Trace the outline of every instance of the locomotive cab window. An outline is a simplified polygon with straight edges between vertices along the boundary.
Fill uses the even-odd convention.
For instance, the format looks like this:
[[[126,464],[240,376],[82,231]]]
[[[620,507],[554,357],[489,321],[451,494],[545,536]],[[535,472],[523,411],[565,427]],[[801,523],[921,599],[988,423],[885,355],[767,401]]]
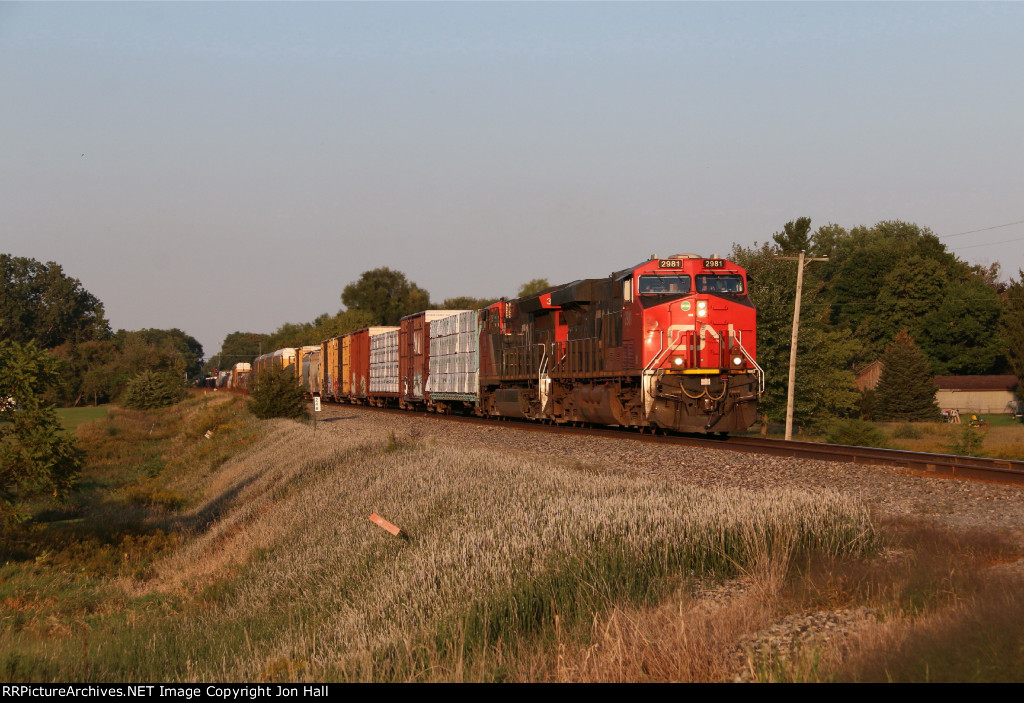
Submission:
[[[737,274],[700,274],[696,276],[696,288],[698,293],[709,294],[742,295],[745,291],[743,277]]]
[[[684,274],[677,275],[641,275],[638,282],[638,292],[640,296],[641,305],[646,308],[668,302],[691,293],[691,276]]]
[[[688,293],[690,290],[691,280],[689,275],[672,275],[668,276],[654,275],[646,275],[639,278],[639,293],[642,295],[667,295]]]

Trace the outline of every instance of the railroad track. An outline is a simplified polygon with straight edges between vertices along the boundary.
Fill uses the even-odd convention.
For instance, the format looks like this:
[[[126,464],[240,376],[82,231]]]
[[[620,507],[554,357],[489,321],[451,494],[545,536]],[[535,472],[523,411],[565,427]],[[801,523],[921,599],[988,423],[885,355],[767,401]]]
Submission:
[[[418,412],[410,414],[448,421],[511,427],[528,431],[600,437],[719,449],[723,450],[807,459],[816,459],[857,464],[902,467],[921,474],[941,477],[1024,484],[1024,461],[993,459],[809,442],[777,440],[745,436],[713,437],[671,433],[640,433],[635,430],[598,427],[557,425],[515,420]],[[392,410],[361,406],[355,407],[387,413]]]

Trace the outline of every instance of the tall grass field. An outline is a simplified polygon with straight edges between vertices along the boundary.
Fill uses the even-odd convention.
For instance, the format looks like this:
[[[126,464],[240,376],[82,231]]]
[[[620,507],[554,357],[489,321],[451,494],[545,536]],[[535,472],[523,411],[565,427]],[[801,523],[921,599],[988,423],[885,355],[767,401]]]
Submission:
[[[769,624],[787,591],[804,600],[825,598],[820,589],[792,585],[828,565],[872,563],[886,543],[862,504],[834,493],[711,489],[630,478],[564,458],[460,447],[365,421],[311,425],[291,420],[253,420],[241,398],[198,396],[165,411],[111,411],[77,431],[91,460],[76,501],[59,511],[40,512],[40,523],[6,540],[0,574],[0,679],[7,681],[403,681],[718,680],[728,675],[726,661],[736,641],[728,633]],[[700,589],[716,589],[738,577],[749,586],[712,615],[695,610]],[[759,680],[796,680],[838,676],[785,667],[747,656]],[[408,538],[396,537],[368,521],[375,512],[401,527]]]

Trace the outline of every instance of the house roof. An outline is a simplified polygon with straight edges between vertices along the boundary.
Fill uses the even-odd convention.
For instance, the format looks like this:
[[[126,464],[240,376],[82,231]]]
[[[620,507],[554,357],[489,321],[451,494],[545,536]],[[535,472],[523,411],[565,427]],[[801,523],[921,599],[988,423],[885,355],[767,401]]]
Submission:
[[[855,375],[858,377],[868,374],[876,368],[880,368],[883,365],[881,360],[875,360],[855,370]]]
[[[963,376],[934,376],[934,382],[939,390],[956,391],[1013,391],[1017,386],[1019,382],[1017,377],[1013,375],[990,375],[986,376],[976,375],[965,375]]]

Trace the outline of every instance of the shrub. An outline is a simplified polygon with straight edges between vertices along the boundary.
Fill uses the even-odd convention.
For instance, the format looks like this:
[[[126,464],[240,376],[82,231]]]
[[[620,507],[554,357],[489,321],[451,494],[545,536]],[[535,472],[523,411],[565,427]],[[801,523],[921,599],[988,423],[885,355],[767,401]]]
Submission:
[[[856,419],[848,419],[835,422],[826,433],[826,439],[828,443],[854,446],[881,447],[887,446],[887,441],[883,432],[871,423]]]
[[[963,424],[957,434],[951,446],[951,453],[962,456],[982,456],[982,452],[983,434],[968,424]]]
[[[42,402],[46,392],[58,382],[62,367],[61,362],[33,342],[25,344],[0,339],[0,528],[6,523],[17,522],[26,516],[26,501],[51,494],[56,498],[62,497],[69,489],[82,467],[83,457],[73,437],[63,435],[60,431],[60,423],[54,408]]]
[[[897,427],[892,433],[892,437],[899,439],[922,439],[924,432],[918,427],[908,423],[904,423]]]
[[[128,381],[120,403],[125,407],[139,409],[150,409],[166,407],[181,401],[186,397],[187,392],[182,380],[176,373],[171,371],[155,372],[146,370],[140,373]]]
[[[280,418],[300,418],[308,415],[304,391],[298,382],[292,369],[271,368],[258,373],[250,386],[251,401],[249,405],[250,411],[259,419]]]

